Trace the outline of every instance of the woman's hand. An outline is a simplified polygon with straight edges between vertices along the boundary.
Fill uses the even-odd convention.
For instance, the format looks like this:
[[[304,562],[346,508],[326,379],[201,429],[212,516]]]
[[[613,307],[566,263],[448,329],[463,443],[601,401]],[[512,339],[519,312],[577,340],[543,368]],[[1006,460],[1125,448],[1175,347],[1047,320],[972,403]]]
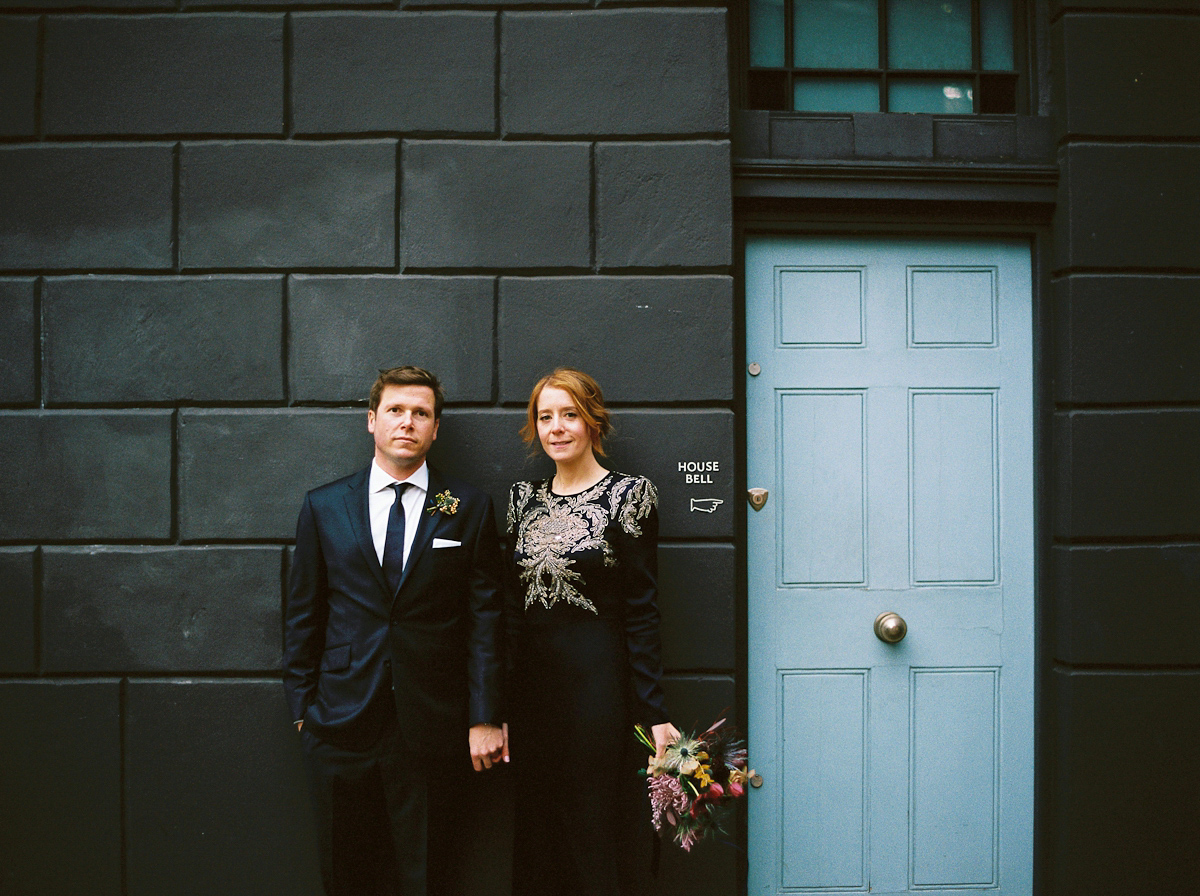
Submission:
[[[680,732],[673,724],[667,722],[652,726],[651,730],[656,749],[656,758],[661,758],[664,754],[667,746],[672,743],[680,737]]]

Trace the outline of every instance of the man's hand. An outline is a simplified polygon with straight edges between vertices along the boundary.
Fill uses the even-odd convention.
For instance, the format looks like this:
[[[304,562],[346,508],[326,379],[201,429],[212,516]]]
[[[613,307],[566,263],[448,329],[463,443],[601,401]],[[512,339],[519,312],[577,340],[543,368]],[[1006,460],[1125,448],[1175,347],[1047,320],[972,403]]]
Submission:
[[[491,767],[502,760],[507,761],[507,726],[499,727],[487,724],[475,725],[469,729],[469,743],[473,768],[478,772]]]

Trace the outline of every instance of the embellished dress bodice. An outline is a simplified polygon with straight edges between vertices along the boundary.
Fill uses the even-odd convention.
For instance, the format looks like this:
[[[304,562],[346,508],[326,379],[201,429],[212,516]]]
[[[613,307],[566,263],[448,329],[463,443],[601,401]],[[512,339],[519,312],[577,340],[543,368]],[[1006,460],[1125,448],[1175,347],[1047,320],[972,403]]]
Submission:
[[[646,478],[611,473],[583,492],[560,496],[550,489],[550,480],[516,483],[510,496],[509,528],[514,537],[514,559],[523,595],[522,613],[530,623],[549,622],[581,611],[604,617],[622,614],[624,598],[622,583],[644,588],[645,564],[655,559],[646,555],[656,549],[657,523],[657,494],[652,483]]]

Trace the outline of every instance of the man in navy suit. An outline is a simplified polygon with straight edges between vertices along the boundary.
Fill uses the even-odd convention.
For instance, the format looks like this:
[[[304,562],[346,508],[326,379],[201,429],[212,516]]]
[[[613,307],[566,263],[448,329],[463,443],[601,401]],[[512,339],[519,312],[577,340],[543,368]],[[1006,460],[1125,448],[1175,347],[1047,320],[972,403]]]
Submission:
[[[479,772],[508,757],[502,722],[502,562],[491,500],[485,493],[428,467],[425,457],[437,437],[444,397],[436,376],[415,366],[382,371],[371,391],[366,427],[375,440],[375,456],[369,468],[308,492],[301,510],[284,616],[284,685],[292,716],[302,739],[317,812],[323,879],[328,896],[443,896],[453,891],[452,870],[459,864],[453,840],[470,763]]]

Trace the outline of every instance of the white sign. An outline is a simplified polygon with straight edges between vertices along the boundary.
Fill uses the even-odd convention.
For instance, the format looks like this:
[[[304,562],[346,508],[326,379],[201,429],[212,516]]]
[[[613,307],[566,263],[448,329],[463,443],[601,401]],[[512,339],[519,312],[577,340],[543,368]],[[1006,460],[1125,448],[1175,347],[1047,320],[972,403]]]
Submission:
[[[713,484],[712,474],[720,471],[719,461],[691,461],[678,463],[678,471],[685,474],[685,484]]]

